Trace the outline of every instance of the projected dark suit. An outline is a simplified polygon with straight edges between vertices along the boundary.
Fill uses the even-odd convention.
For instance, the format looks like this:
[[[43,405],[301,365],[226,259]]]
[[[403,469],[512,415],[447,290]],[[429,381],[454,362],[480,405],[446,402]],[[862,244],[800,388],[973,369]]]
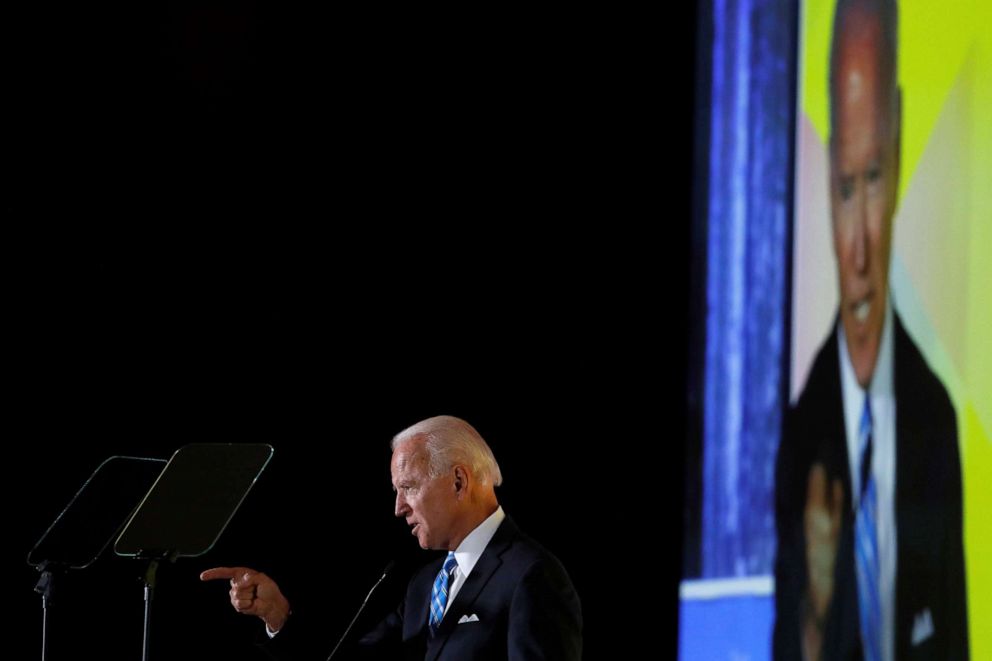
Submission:
[[[896,480],[895,497],[897,540],[894,643],[895,659],[965,659],[968,655],[966,605],[962,535],[961,473],[954,411],[947,394],[894,313],[894,380],[896,403]],[[774,656],[778,659],[801,659],[800,611],[807,580],[803,518],[809,472],[813,463],[821,462],[831,480],[838,479],[843,483],[844,503],[834,576],[834,592],[824,628],[823,659],[860,659],[861,652],[854,546],[854,521],[838,357],[837,324],[820,349],[798,404],[789,412],[776,466],[776,517],[778,549],[775,567],[776,591],[776,621],[774,633]]]

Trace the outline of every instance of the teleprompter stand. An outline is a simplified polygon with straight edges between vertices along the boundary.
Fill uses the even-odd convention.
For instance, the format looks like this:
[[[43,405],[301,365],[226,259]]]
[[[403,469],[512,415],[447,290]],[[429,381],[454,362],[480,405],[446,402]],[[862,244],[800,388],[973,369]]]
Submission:
[[[133,557],[148,562],[143,576],[145,604],[142,661],[148,661],[152,602],[156,585],[156,574],[160,561],[202,555],[213,547],[271,457],[273,450],[272,445],[256,443],[231,444],[204,443],[187,445],[177,450],[125,526],[115,545],[117,555]]]
[[[83,569],[93,564],[119,532],[166,463],[164,459],[118,456],[112,456],[98,466],[38,541],[28,555],[27,562],[37,568],[41,575],[34,590],[42,596],[42,632],[41,659],[46,661],[49,653],[49,610],[57,578],[71,569]]]

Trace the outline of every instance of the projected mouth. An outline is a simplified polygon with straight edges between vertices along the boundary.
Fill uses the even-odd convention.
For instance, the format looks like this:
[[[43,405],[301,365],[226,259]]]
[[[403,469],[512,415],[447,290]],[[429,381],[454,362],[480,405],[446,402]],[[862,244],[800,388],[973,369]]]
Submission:
[[[860,323],[864,323],[867,319],[870,313],[871,305],[869,301],[866,299],[858,303],[854,307],[854,318]]]

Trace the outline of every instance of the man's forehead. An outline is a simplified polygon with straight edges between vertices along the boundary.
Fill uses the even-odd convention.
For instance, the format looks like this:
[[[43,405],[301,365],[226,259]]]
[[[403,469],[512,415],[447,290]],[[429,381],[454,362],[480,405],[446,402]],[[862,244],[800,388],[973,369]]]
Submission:
[[[425,454],[422,450],[424,444],[417,439],[405,442],[394,450],[391,462],[394,470],[403,472],[420,466],[426,458]]]

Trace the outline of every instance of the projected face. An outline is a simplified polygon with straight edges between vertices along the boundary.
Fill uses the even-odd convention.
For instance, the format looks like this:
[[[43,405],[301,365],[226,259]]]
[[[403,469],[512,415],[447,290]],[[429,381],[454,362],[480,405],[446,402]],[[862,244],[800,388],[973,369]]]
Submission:
[[[429,472],[428,457],[424,438],[414,438],[398,446],[394,452],[391,461],[392,484],[396,493],[395,516],[404,518],[411,529],[411,533],[416,536],[421,547],[425,549],[449,549],[452,539],[455,499],[451,475],[441,475],[431,479]]]
[[[837,52],[832,104],[834,116],[832,129],[830,181],[833,240],[839,275],[840,315],[851,361],[859,383],[865,388],[870,382],[876,365],[884,319],[891,250],[892,223],[898,187],[899,127],[898,95],[880,63],[879,52],[882,36],[878,19],[848,23]]]

